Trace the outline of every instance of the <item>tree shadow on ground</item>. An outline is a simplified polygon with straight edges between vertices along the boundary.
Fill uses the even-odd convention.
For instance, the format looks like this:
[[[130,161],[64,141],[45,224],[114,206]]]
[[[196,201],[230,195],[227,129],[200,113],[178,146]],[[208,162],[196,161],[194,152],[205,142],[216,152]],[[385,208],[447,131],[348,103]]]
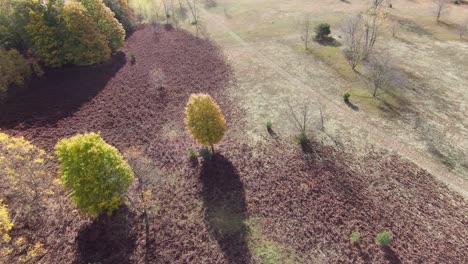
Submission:
[[[396,253],[389,247],[384,247],[382,250],[384,251],[385,257],[389,262],[389,263],[394,264],[400,264],[402,263],[400,259],[398,257]]]
[[[83,104],[91,100],[105,87],[107,83],[119,70],[126,63],[126,58],[124,52],[118,52],[107,62],[102,64],[91,66],[68,66],[58,69],[47,69],[43,77],[34,79],[26,89],[10,89],[6,99],[0,106],[0,128],[13,128],[20,124],[23,127],[31,127],[52,125],[61,119],[69,116],[76,112]]]
[[[202,165],[200,176],[202,184],[202,196],[205,208],[205,222],[210,230],[212,235],[217,241],[224,254],[227,263],[250,263],[250,254],[246,240],[248,233],[248,229],[244,222],[246,219],[246,205],[244,188],[237,171],[229,160],[222,155],[216,154],[208,161],[204,161]]]
[[[337,41],[337,40],[332,37],[328,37],[326,36],[321,39],[317,39],[316,42],[323,46],[340,47],[341,45],[341,43]]]
[[[355,111],[359,111],[359,107],[356,105],[355,105],[349,101],[345,101],[346,105],[350,108]]]
[[[133,222],[135,215],[128,207],[122,206],[110,216],[105,214],[95,219],[91,224],[84,226],[80,229],[76,238],[77,252],[74,263],[98,263],[107,264],[118,263],[122,264],[131,263],[130,257],[135,249],[137,236],[132,230]]]

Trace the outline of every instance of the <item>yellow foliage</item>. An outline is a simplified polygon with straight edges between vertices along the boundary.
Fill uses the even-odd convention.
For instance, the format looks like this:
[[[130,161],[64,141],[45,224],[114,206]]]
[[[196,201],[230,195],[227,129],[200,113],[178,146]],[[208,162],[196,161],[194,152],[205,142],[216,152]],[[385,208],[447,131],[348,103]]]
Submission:
[[[14,225],[11,223],[6,205],[3,204],[3,200],[0,199],[0,235],[2,235],[3,239],[3,241],[8,243],[11,239],[11,238],[8,234],[8,232],[12,229]]]
[[[38,208],[37,204],[42,196],[50,189],[50,185],[47,181],[45,164],[51,157],[43,150],[33,145],[22,137],[12,137],[4,133],[0,133],[0,175],[6,175],[0,178],[0,185],[6,189],[3,195],[7,196],[13,201],[20,203],[25,206],[29,206],[35,210]],[[28,212],[23,209],[23,213]]]
[[[31,74],[31,69],[28,62],[18,51],[13,49],[8,51],[0,48],[0,76],[2,76],[0,79],[0,98],[6,94],[8,88],[13,84],[17,86],[23,86],[28,79],[30,78]]]
[[[18,260],[22,263],[32,263],[30,262],[37,263],[32,261],[34,260],[34,259],[41,256],[45,255],[47,253],[47,249],[45,249],[42,243],[38,242],[36,243],[35,243],[33,247],[29,249],[26,255],[27,256],[21,256]]]
[[[219,143],[224,135],[226,128],[226,122],[220,108],[214,100],[208,94],[192,94],[190,97],[185,110],[186,117],[184,121],[191,136],[198,142],[206,146],[212,146],[215,144]]]

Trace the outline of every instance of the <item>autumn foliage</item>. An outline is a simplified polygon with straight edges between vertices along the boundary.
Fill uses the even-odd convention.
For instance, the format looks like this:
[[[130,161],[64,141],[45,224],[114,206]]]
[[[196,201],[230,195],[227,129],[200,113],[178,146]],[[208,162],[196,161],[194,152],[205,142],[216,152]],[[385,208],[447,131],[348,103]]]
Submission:
[[[185,110],[186,117],[185,122],[187,128],[192,137],[198,142],[206,146],[210,146],[213,150],[213,145],[219,143],[223,137],[226,129],[226,122],[220,108],[212,98],[212,97],[206,94],[192,94],[190,97]]]
[[[20,208],[21,215],[17,217],[31,219],[31,213],[38,213],[44,200],[50,191],[50,187],[51,181],[47,174],[45,164],[49,158],[45,151],[35,146],[28,141],[21,137],[12,137],[4,133],[0,133],[0,176],[1,174],[0,183],[3,188],[1,195],[16,203]]]
[[[22,86],[24,85],[26,81],[30,78],[31,74],[31,69],[27,61],[19,52],[15,50],[11,50],[7,51],[0,48],[0,99],[6,95],[8,89],[11,85]]]
[[[48,0],[47,5],[35,4],[31,4],[27,25],[25,26],[27,39],[31,46],[33,53],[47,65],[55,67],[60,67],[66,64],[88,65],[102,62],[109,59],[112,51],[115,51],[123,45],[125,36],[125,32],[122,26],[115,17],[113,12],[100,0],[67,1],[64,5],[62,1],[54,0]]]
[[[12,239],[11,238],[8,233],[13,227],[13,225],[10,219],[7,207],[3,204],[3,200],[1,198],[0,200],[0,244],[3,242],[8,242]]]
[[[56,154],[60,162],[60,171],[62,175],[61,179],[64,185],[65,189],[71,191],[70,196],[77,207],[83,210],[92,216],[97,216],[104,212],[110,214],[124,202],[125,193],[134,177],[132,170],[116,148],[108,144],[97,133],[89,133],[87,134],[79,134],[73,137],[59,141],[55,147]]]

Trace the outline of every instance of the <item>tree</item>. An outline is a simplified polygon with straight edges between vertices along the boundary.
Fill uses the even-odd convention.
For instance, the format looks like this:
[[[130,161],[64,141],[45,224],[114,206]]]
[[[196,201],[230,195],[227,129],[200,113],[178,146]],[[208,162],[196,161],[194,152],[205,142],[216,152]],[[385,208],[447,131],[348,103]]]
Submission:
[[[434,14],[436,17],[437,22],[439,21],[441,16],[446,12],[448,8],[449,0],[433,0],[434,2]]]
[[[99,134],[93,133],[79,134],[70,138],[60,140],[55,147],[57,157],[60,163],[60,171],[62,175],[61,179],[64,185],[65,189],[71,191],[70,196],[78,208],[82,209],[92,216],[97,216],[104,212],[110,215],[116,209],[124,202],[125,193],[134,177],[131,168],[121,155],[118,150],[104,141]]]
[[[342,23],[341,30],[344,36],[344,41],[346,45],[344,52],[345,57],[353,70],[355,70],[358,64],[372,53],[373,48],[378,37],[379,36],[381,19],[378,13],[375,13],[367,16],[361,14],[349,17]]]
[[[20,87],[24,86],[31,76],[31,68],[28,62],[18,51],[14,49],[7,51],[1,48],[0,49],[0,76],[2,76],[0,79],[0,100],[6,95],[8,88],[14,85]]]
[[[42,5],[38,2],[31,10],[29,16],[29,21],[26,27],[26,31],[33,53],[39,58],[44,61],[46,65],[54,67],[61,67],[62,65],[67,63],[64,54],[62,47],[63,47],[64,37],[66,36],[65,27],[61,15],[63,8],[63,2],[56,0],[49,0],[46,5]]]
[[[354,71],[363,58],[363,44],[362,44],[364,36],[362,28],[364,24],[363,19],[361,15],[355,15],[357,16],[348,17],[344,22],[341,27],[341,31],[343,31],[344,41],[347,47],[344,50],[344,54],[346,59]]]
[[[392,63],[390,57],[388,53],[381,53],[379,54],[375,53],[370,56],[367,63],[368,67],[368,77],[372,85],[373,89],[373,97],[376,97],[378,89],[388,85],[397,78],[393,73]]]
[[[458,26],[458,32],[460,39],[464,39],[463,38],[468,31],[468,16],[467,18],[463,23]]]
[[[65,5],[62,16],[64,21],[66,35],[65,36],[62,51],[66,62],[78,65],[90,65],[103,62],[109,60],[111,55],[111,51],[104,36],[100,34],[96,24],[81,3],[77,2],[70,2]]]
[[[226,122],[220,108],[214,100],[208,94],[192,94],[190,97],[185,110],[186,117],[184,121],[190,134],[196,141],[205,146],[211,146],[212,151],[214,154],[214,149],[213,145],[219,143],[224,135],[226,128]]]
[[[108,42],[109,48],[114,52],[119,48],[123,46],[124,41],[125,37],[125,31],[122,25],[118,21],[115,17],[113,12],[100,0],[81,0],[81,2],[88,12],[94,20],[100,33],[105,36],[105,37]]]
[[[384,3],[385,0],[371,0],[371,5],[374,10],[374,12],[375,12],[381,8],[383,3]]]
[[[310,27],[311,23],[310,18],[310,14],[306,14],[304,18],[303,24],[302,27],[302,34],[301,38],[304,43],[305,49],[308,50],[308,46],[310,39]]]
[[[114,12],[116,19],[120,22],[127,33],[131,31],[133,26],[132,17],[132,12],[129,7],[127,0],[104,0],[104,4],[108,7],[109,7],[112,12]]]

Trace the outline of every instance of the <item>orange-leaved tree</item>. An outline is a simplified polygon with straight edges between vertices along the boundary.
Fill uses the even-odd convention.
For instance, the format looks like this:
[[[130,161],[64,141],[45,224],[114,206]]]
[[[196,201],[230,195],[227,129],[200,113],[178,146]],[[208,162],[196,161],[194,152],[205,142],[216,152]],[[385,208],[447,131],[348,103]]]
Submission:
[[[224,135],[226,128],[226,122],[219,106],[212,98],[212,97],[206,94],[192,94],[190,97],[185,110],[186,117],[184,121],[190,134],[195,140],[203,145],[212,147],[211,148],[214,154],[214,149],[213,145],[219,143]]]

